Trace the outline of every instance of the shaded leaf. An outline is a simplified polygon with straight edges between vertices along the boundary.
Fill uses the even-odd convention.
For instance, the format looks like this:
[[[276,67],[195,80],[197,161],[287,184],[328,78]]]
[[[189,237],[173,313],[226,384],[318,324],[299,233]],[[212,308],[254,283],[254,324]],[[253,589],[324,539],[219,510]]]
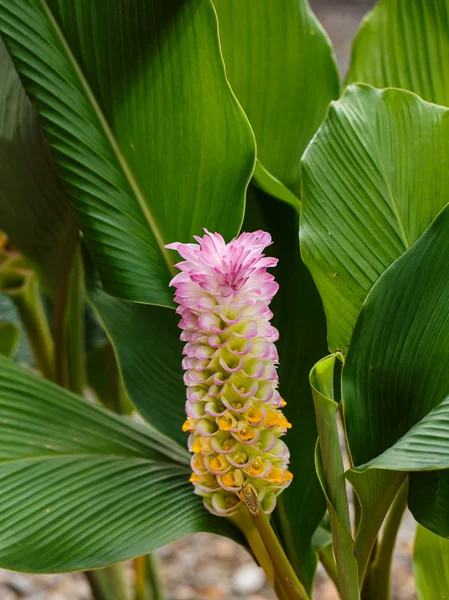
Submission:
[[[116,296],[130,300],[172,306],[172,297],[167,285],[170,278],[171,260],[163,244],[176,240],[187,241],[205,226],[213,230],[219,229],[227,238],[237,233],[243,217],[245,189],[254,167],[254,139],[247,121],[226,80],[219,46],[216,18],[210,0],[152,0],[143,3],[138,0],[111,0],[107,2],[48,0],[3,0],[0,4],[0,30],[28,91],[33,98],[60,174],[76,211],[87,243],[106,289]]]
[[[449,394],[449,306],[447,299],[449,292],[449,209],[445,208],[424,235],[381,276],[365,302],[355,328],[342,377],[343,398],[347,437],[354,464],[362,469],[375,468],[408,471],[449,467],[449,457],[446,446],[449,435],[447,402],[442,400]],[[424,473],[410,478],[410,508],[419,522],[441,535],[449,534],[449,495],[443,495],[449,479],[445,470],[439,475]],[[441,483],[441,489],[429,483],[436,479]]]
[[[106,332],[115,351],[126,390],[132,402],[141,415],[158,430],[186,447],[188,434],[182,432],[181,428],[185,418],[185,388],[181,366],[182,356],[182,344],[179,338],[178,317],[174,310],[162,307],[130,303],[114,298],[104,291],[87,256],[85,256],[86,278],[86,287],[89,298]]]
[[[307,0],[285,0],[280,11],[277,3],[267,0],[214,0],[219,19],[220,35],[228,78],[251,123],[256,136],[258,158],[268,172],[274,176],[269,187],[266,186],[267,174],[260,169],[255,172],[256,182],[266,191],[286,201],[285,194],[281,188],[276,192],[276,179],[298,196],[300,192],[300,158],[305,148],[324,118],[329,102],[339,95],[339,76],[329,39],[312,12]],[[295,205],[295,201],[290,198],[289,202]]]
[[[365,82],[379,88],[396,87],[413,91],[426,100],[438,104],[449,105],[449,79],[446,67],[449,56],[449,3],[445,0],[406,0],[381,0],[364,19],[354,41],[350,66],[346,82]]]
[[[214,518],[205,511],[199,498],[193,494],[189,480],[188,454],[149,427],[100,408],[26,371],[6,358],[0,357],[0,420],[3,426],[0,441],[0,477],[2,493],[0,499],[0,565],[5,568],[35,572],[57,572],[99,567],[145,553],[195,531],[213,531],[232,535],[234,531],[224,519]]]
[[[54,292],[64,268],[65,254],[63,250],[67,244],[72,228],[76,227],[74,216],[63,190],[41,131],[36,114],[26,94],[2,40],[0,39],[0,128],[0,228],[6,232],[14,244],[33,264],[40,273],[49,291]]]
[[[418,239],[449,199],[449,112],[442,107],[426,103],[414,94],[397,90],[376,90],[368,86],[351,86],[341,100],[332,104],[328,117],[305,153],[302,164],[303,184],[303,208],[301,226],[301,244],[303,259],[311,271],[323,302],[327,319],[330,349],[346,350],[360,309],[370,289],[383,272]]]

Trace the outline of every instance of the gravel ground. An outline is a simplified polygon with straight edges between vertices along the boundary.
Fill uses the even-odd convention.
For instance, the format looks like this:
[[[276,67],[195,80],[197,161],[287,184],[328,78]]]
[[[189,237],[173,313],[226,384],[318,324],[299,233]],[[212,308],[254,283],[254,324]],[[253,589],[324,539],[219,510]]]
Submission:
[[[179,541],[158,551],[162,575],[169,600],[275,600],[275,596],[261,571],[246,551],[229,540],[208,534],[198,534]],[[0,569],[0,600],[91,600],[90,590],[82,574],[52,575],[25,575]],[[361,18],[374,4],[374,0],[310,0],[312,7],[333,41],[342,74],[347,70],[352,39]],[[411,564],[411,556],[415,525],[411,515],[407,514],[401,527],[394,558],[393,579],[393,600],[416,600]],[[318,600],[334,600],[338,598],[333,585],[319,567],[316,579],[314,597]]]

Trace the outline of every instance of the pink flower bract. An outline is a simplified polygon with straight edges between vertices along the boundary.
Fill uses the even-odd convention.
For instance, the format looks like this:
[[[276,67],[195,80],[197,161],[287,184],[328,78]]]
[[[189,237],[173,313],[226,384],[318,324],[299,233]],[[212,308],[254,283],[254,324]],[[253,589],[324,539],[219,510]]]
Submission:
[[[171,243],[166,248],[176,250],[184,260],[176,265],[180,271],[170,283],[176,288],[175,301],[179,304],[177,311],[180,315],[181,340],[185,341],[183,365],[185,370],[184,381],[187,387],[186,420],[182,429],[190,432],[189,449],[193,452],[191,480],[209,510],[218,515],[232,515],[241,504],[240,492],[243,485],[250,482],[256,489],[265,512],[272,512],[276,503],[276,496],[290,483],[292,476],[288,470],[289,452],[281,437],[290,425],[280,409],[285,403],[279,395],[277,370],[278,356],[274,342],[278,339],[278,332],[270,323],[272,315],[269,305],[279,287],[267,268],[277,265],[277,259],[263,255],[263,250],[272,243],[270,235],[262,231],[243,233],[227,245],[220,234],[206,231],[203,237],[195,237],[197,244]]]

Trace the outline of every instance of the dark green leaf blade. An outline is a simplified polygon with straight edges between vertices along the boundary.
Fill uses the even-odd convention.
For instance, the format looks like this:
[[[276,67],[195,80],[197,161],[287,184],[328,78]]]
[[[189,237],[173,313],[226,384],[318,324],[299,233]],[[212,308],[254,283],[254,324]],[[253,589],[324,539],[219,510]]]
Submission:
[[[178,317],[173,310],[163,307],[135,304],[116,299],[105,292],[97,278],[90,262],[86,255],[86,287],[89,298],[115,350],[126,389],[133,404],[143,417],[155,428],[185,447],[187,443],[187,435],[181,430],[185,417],[185,388],[181,366],[182,356],[182,345],[179,338]]]
[[[179,1],[171,0],[111,0],[106,2],[47,0],[1,0],[0,5],[0,30],[28,91],[33,97],[60,173],[106,289],[116,296],[130,300],[172,306],[172,296],[167,286],[172,262],[163,244],[177,240],[188,241],[204,227],[219,229],[226,238],[236,234],[243,218],[245,188],[254,168],[254,139],[248,123],[227,82],[220,52],[216,19],[210,0]]]
[[[0,133],[0,229],[5,231],[19,250],[28,258],[39,273],[49,292],[53,292],[58,283],[64,268],[65,254],[63,250],[74,227],[74,215],[57,174],[38,122],[37,115],[26,95],[15,68],[2,40],[0,39]]]
[[[214,0],[219,19],[220,35],[227,72],[230,82],[250,121],[257,139],[258,158],[268,172],[260,183],[262,189],[298,207],[298,203],[287,197],[281,188],[276,192],[277,179],[299,197],[300,191],[300,158],[305,148],[324,118],[329,102],[339,96],[339,75],[330,41],[311,10],[307,0],[286,0],[281,8],[271,0]],[[271,173],[274,177],[268,190],[263,183]],[[259,185],[259,174],[256,170],[255,177]]]
[[[373,288],[362,309],[354,331],[342,378],[343,399],[347,436],[354,464],[364,471],[365,467],[408,471],[449,467],[449,456],[446,448],[449,437],[447,401],[441,402],[449,393],[449,306],[447,299],[449,292],[449,209],[445,208],[426,232],[411,248],[388,269]],[[410,507],[416,519],[428,528],[441,535],[449,535],[448,471],[437,473],[411,474],[409,495]]]
[[[415,92],[425,100],[438,104],[449,105],[449,79],[446,66],[449,55],[449,3],[445,0],[407,0],[381,0],[365,18],[354,40],[350,68],[346,79],[347,83],[358,82],[365,82],[379,88],[390,87],[402,88]]]
[[[420,237],[449,199],[449,122],[447,109],[423,101],[416,95],[400,90],[376,90],[368,86],[350,86],[341,100],[332,104],[327,119],[306,151],[302,163],[303,187],[303,206],[301,226],[301,248],[304,261],[311,271],[321,296],[327,317],[329,345],[332,350],[346,350],[360,309],[370,289],[383,272]]]
[[[99,567],[149,552],[178,538],[197,531],[211,531],[233,535],[233,530],[225,520],[214,518],[205,511],[199,498],[193,494],[189,480],[188,454],[149,427],[100,408],[28,372],[7,359],[0,357],[0,477],[2,493],[0,497],[0,566],[11,569],[36,572],[59,572]]]

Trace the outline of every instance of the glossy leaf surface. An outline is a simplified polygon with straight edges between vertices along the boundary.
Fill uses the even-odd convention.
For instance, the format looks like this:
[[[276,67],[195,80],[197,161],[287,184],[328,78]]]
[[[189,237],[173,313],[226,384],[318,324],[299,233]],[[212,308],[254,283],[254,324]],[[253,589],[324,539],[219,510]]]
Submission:
[[[129,300],[172,306],[171,293],[167,285],[170,278],[171,261],[163,245],[174,240],[188,241],[203,228],[219,229],[227,238],[237,233],[243,217],[245,189],[254,167],[254,139],[247,121],[226,80],[219,44],[216,17],[210,0],[179,1],[171,0],[111,0],[107,2],[48,0],[1,0],[0,5],[0,31],[38,111],[58,168],[105,287],[113,295]]]
[[[426,103],[413,93],[397,90],[377,90],[363,85],[350,87],[341,100],[332,104],[328,117],[304,155],[302,164],[303,184],[303,207],[301,227],[301,245],[304,261],[311,271],[323,301],[327,319],[330,350],[346,350],[360,309],[370,289],[384,271],[419,238],[449,199],[449,113],[445,108]]]
[[[5,568],[33,572],[58,572],[98,567],[146,553],[190,533],[208,530],[232,535],[233,529],[222,519],[214,518],[205,511],[199,498],[193,494],[189,480],[188,454],[151,428],[98,407],[32,374],[5,358],[0,357],[0,419],[3,425],[0,440],[0,478],[2,493],[0,499],[0,565]]]
[[[449,79],[446,66],[449,56],[449,1],[443,0],[381,0],[365,18],[354,41],[351,62],[346,82],[365,82],[379,88],[390,87],[402,88],[413,91],[426,100],[438,104],[449,105]]]
[[[363,471],[366,467],[407,471],[441,469],[449,467],[447,445],[449,437],[447,396],[449,392],[447,373],[449,368],[449,306],[447,299],[449,292],[449,211],[446,207],[432,225],[404,256],[397,260],[380,279],[366,300],[355,328],[342,378],[346,430],[353,461]],[[440,472],[413,474],[410,479],[410,507],[416,519],[430,529],[442,535],[449,533],[447,484],[449,480],[446,470]]]
[[[285,0],[281,8],[271,0],[214,0],[218,15],[221,40],[228,78],[236,95],[248,116],[256,136],[258,157],[263,165],[275,178],[271,183],[272,190],[263,188],[272,194],[278,179],[298,197],[300,192],[300,158],[305,148],[324,118],[329,102],[339,95],[339,77],[330,41],[312,12],[307,0]],[[259,182],[259,172],[254,175]]]

